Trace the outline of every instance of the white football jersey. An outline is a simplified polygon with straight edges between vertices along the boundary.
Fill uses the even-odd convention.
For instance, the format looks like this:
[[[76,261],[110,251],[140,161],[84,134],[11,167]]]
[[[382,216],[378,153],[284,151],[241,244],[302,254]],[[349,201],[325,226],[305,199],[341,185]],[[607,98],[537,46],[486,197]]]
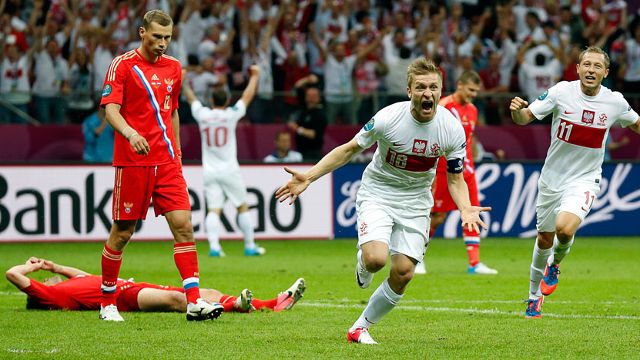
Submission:
[[[579,80],[569,82],[564,81],[557,84],[541,95],[528,108],[538,120],[553,112],[553,119],[551,129],[551,142],[542,171],[540,181],[544,182],[550,189],[560,191],[568,185],[577,181],[582,181],[599,183],[606,141],[610,127],[618,121],[623,128],[633,124],[638,120],[638,115],[619,92],[614,92],[602,85],[597,95],[592,97],[584,94],[581,89]]]
[[[202,160],[205,172],[222,173],[239,169],[239,165],[237,159],[237,149],[236,136],[235,132],[237,123],[246,113],[246,106],[242,100],[238,100],[233,106],[222,109],[213,109],[205,107],[198,101],[193,102],[191,106],[192,115],[195,118],[199,125],[202,144]]]
[[[447,160],[460,159],[459,167],[462,167],[466,151],[466,139],[462,124],[445,108],[438,104],[435,117],[429,123],[421,123],[414,119],[410,112],[410,101],[393,104],[382,109],[367,123],[355,137],[359,146],[366,149],[377,142],[378,146],[371,162],[364,171],[358,195],[359,199],[371,199],[382,204],[407,210],[407,214],[424,215],[433,205],[431,185],[435,176],[437,161],[440,156],[446,156]]]

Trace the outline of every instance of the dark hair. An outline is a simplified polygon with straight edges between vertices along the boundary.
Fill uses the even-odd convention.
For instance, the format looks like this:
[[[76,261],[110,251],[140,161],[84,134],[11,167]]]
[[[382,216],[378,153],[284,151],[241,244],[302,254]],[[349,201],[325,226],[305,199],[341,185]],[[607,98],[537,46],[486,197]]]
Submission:
[[[31,296],[27,296],[26,305],[26,309],[29,310],[46,310],[50,309],[48,307],[44,305],[35,298]]]
[[[151,10],[146,12],[143,18],[143,27],[148,31],[150,24],[154,22],[162,26],[166,26],[173,25],[173,22],[171,18],[168,14],[161,10]]]
[[[535,62],[537,66],[541,66],[545,65],[546,61],[546,57],[544,54],[540,53],[537,53],[535,57]]]
[[[462,73],[458,79],[458,81],[464,84],[471,82],[477,85],[481,84],[481,79],[479,75],[476,71],[471,70],[467,70]]]
[[[216,106],[225,106],[227,102],[228,98],[228,96],[227,92],[223,89],[218,89],[220,90],[215,90],[212,94],[213,105]]]
[[[412,51],[411,53],[411,49],[406,46],[402,46],[399,51],[399,54],[400,58],[405,59],[406,59],[410,58]]]

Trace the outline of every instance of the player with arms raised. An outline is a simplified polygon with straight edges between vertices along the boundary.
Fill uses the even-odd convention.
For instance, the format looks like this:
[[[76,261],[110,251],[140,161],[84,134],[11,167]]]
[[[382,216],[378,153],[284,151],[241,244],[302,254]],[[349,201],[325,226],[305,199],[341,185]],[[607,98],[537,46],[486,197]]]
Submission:
[[[237,158],[236,124],[246,114],[246,110],[255,95],[260,75],[260,66],[252,65],[249,70],[250,74],[249,82],[241,97],[233,106],[229,106],[229,100],[227,92],[223,89],[215,90],[212,96],[213,108],[204,107],[195,95],[188,83],[183,84],[184,95],[191,107],[192,114],[198,123],[201,131],[205,192],[208,210],[205,220],[205,225],[210,247],[210,256],[217,257],[226,256],[219,243],[220,217],[225,199],[229,199],[238,210],[237,223],[244,237],[244,255],[249,256],[259,256],[265,254],[265,249],[256,245],[254,239],[254,231],[247,202],[247,193],[245,184],[240,173],[240,168]]]
[[[560,82],[541,95],[530,105],[524,100],[518,97],[513,98],[510,105],[511,117],[516,124],[525,125],[536,119],[541,119],[549,114],[553,114],[551,142],[538,183],[538,195],[536,207],[538,236],[534,247],[530,272],[530,289],[525,315],[528,319],[541,317],[542,304],[546,295],[550,295],[557,287],[560,263],[569,252],[577,229],[589,212],[600,188],[602,166],[607,137],[611,126],[616,122],[640,134],[640,119],[621,94],[601,85],[602,80],[608,75],[610,62],[608,54],[598,47],[590,46],[580,54],[577,69],[579,80],[568,82]]]
[[[191,210],[187,187],[182,171],[179,129],[178,102],[181,85],[181,66],[177,59],[164,55],[170,42],[173,28],[172,18],[162,11],[152,10],[145,14],[139,32],[141,43],[139,47],[115,58],[108,69],[102,93],[101,106],[106,107],[106,119],[116,132],[113,165],[116,169],[113,196],[112,216],[114,221],[102,254],[102,299],[100,318],[107,321],[123,321],[116,304],[117,279],[122,261],[122,253],[140,219],[145,219],[152,197],[156,216],[164,214],[174,238],[174,260],[182,278],[187,302],[186,312],[188,320],[202,320],[217,318],[224,309],[219,303],[211,304],[200,298],[197,254],[191,220]]]
[[[378,146],[372,161],[365,170],[356,201],[358,220],[358,247],[356,271],[356,281],[361,288],[367,288],[373,280],[373,274],[384,267],[391,252],[391,273],[374,292],[362,314],[348,331],[346,339],[350,342],[376,344],[368,332],[368,328],[382,319],[402,298],[406,287],[413,276],[416,262],[422,261],[428,240],[429,213],[433,203],[430,187],[434,178],[437,161],[440,156],[445,156],[447,161],[449,191],[461,211],[462,225],[471,228],[486,227],[479,217],[480,212],[490,209],[470,205],[467,187],[462,174],[466,142],[463,128],[450,112],[437,104],[441,96],[442,82],[440,71],[431,61],[420,57],[409,66],[407,76],[409,101],[396,103],[380,110],[352,140],[334,149],[304,174],[285,168],[293,176],[290,181],[277,190],[276,195],[281,202],[289,198],[290,205],[313,181],[347,163],[353,156],[377,142]]]
[[[463,175],[469,190],[471,205],[479,206],[478,192],[476,180],[472,146],[473,138],[473,132],[477,122],[478,112],[473,102],[481,86],[481,77],[474,71],[464,71],[460,76],[457,82],[457,88],[454,93],[441,99],[440,104],[452,113],[462,125],[465,131],[466,141],[466,155]],[[448,212],[456,209],[457,207],[449,193],[447,185],[446,165],[443,161],[438,163],[434,188],[434,205],[431,211],[431,222],[430,237],[432,237],[437,227],[445,221]],[[480,232],[463,228],[463,239],[467,252],[469,265],[466,271],[470,274],[495,275],[497,271],[480,262]],[[416,268],[416,273],[426,273],[425,263],[419,263]]]

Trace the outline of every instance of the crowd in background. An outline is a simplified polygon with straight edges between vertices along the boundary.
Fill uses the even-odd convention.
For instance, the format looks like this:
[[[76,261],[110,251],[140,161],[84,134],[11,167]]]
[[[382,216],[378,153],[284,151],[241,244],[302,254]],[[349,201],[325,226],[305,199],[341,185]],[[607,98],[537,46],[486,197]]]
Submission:
[[[254,123],[288,122],[305,111],[305,89],[310,86],[320,89],[323,112],[327,123],[363,124],[380,108],[395,101],[406,100],[406,66],[415,57],[428,56],[442,68],[445,94],[455,90],[455,80],[462,71],[472,69],[479,73],[483,82],[479,113],[484,124],[499,124],[509,120],[506,111],[509,98],[500,93],[518,92],[532,100],[559,80],[576,80],[575,64],[579,53],[586,45],[598,45],[611,55],[611,71],[603,85],[627,93],[640,93],[640,19],[637,7],[622,0],[430,0],[308,0],[304,1],[276,0],[147,0],[52,0],[42,1],[0,0],[0,70],[0,122],[25,123],[30,117],[41,123],[79,123],[95,112],[106,71],[114,57],[138,45],[142,15],[148,10],[158,8],[170,14],[175,21],[173,38],[167,54],[177,58],[188,71],[187,79],[202,102],[208,104],[212,89],[223,86],[235,95],[243,90],[247,80],[247,67],[258,63],[262,73],[257,96],[248,111],[247,121]],[[182,122],[192,121],[187,106],[181,106]]]

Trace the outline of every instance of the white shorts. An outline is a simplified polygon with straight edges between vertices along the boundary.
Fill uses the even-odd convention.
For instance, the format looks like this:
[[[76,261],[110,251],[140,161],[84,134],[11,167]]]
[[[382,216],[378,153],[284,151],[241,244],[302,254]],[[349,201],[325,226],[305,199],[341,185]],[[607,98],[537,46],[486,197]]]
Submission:
[[[561,191],[552,191],[540,182],[538,188],[538,193],[536,205],[537,224],[536,225],[538,232],[556,232],[556,218],[559,212],[569,212],[579,217],[582,223],[590,211],[600,189],[599,183],[588,182],[576,183]]]
[[[223,208],[226,199],[230,200],[234,207],[238,207],[247,201],[247,193],[245,184],[241,176],[239,170],[222,174],[207,174],[205,171],[204,178],[205,195],[207,203],[207,207],[210,209],[219,209]]]
[[[356,202],[358,233],[358,249],[364,244],[371,241],[380,241],[385,243],[389,248],[392,255],[399,253],[410,257],[418,261],[422,261],[429,241],[428,234],[430,223],[429,211],[409,217],[405,210],[401,209],[397,209],[387,206],[379,204],[370,200],[357,200]]]

